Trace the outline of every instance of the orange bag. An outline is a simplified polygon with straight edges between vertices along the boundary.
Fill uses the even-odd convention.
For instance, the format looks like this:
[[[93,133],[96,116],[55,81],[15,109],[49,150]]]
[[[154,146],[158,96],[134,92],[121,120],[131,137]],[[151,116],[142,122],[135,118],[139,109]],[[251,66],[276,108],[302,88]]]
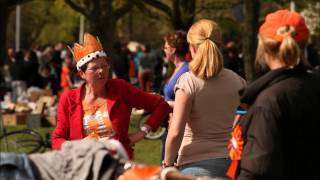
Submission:
[[[150,165],[146,166],[135,166],[128,170],[122,175],[117,178],[117,180],[152,180],[156,178],[154,177],[159,177],[161,169],[161,167],[159,166],[153,165]]]

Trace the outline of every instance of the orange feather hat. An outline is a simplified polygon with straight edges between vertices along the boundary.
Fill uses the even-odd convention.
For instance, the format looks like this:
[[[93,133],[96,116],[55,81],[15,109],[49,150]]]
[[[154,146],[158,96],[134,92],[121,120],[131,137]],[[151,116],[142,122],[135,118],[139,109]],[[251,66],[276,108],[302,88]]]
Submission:
[[[84,36],[84,42],[82,47],[79,43],[74,43],[73,52],[74,53],[72,53],[76,62],[76,64],[78,71],[79,71],[82,66],[91,61],[95,59],[97,59],[101,57],[107,57],[106,53],[103,50],[102,44],[100,43],[99,39],[96,39],[95,37],[88,33],[85,33]]]

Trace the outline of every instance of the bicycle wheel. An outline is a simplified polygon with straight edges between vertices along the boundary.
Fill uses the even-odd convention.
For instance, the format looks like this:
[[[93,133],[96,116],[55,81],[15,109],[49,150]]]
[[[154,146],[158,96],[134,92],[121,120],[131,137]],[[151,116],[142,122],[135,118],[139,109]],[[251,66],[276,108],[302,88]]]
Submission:
[[[42,145],[43,139],[40,134],[32,130],[28,129],[22,129],[24,130],[13,131],[0,136],[0,152],[4,152],[25,153],[28,154],[40,151],[42,147]]]
[[[159,139],[164,134],[166,129],[162,127],[160,127],[154,132],[152,132],[152,131],[145,135],[147,136],[144,136],[148,139]],[[147,114],[145,116],[144,114],[141,120],[140,119],[139,125],[140,127],[143,126],[146,121],[149,117],[151,115]]]

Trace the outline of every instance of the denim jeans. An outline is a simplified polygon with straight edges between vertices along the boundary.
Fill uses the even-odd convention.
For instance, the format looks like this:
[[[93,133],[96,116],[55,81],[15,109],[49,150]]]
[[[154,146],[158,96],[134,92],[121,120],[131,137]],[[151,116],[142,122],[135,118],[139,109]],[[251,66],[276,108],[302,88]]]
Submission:
[[[226,177],[226,173],[229,167],[231,161],[229,160],[231,159],[223,158],[219,158],[215,159],[203,160],[186,164],[179,166],[179,170],[180,170],[182,174],[188,175],[199,176],[208,176],[216,178],[224,178]]]
[[[30,162],[26,154],[18,154],[1,152],[0,155],[0,179],[3,180],[33,180],[35,179]]]

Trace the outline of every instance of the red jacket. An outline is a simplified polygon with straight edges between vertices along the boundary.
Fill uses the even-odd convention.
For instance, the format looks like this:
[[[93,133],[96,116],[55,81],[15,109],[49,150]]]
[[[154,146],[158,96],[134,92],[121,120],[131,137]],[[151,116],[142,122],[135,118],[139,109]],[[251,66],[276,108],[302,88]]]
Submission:
[[[144,109],[152,114],[146,123],[155,131],[166,117],[170,111],[169,105],[159,96],[153,95],[142,91],[128,83],[122,80],[108,80],[106,84],[107,98],[107,105],[109,117],[116,132],[114,139],[119,140],[124,146],[131,160],[133,156],[133,149],[129,146],[128,133],[131,112],[132,108]],[[52,135],[52,149],[60,149],[62,143],[67,140],[75,140],[85,138],[85,133],[83,127],[83,114],[81,96],[81,91],[85,84],[75,89],[66,92],[61,95],[59,102],[57,114],[57,124]]]

